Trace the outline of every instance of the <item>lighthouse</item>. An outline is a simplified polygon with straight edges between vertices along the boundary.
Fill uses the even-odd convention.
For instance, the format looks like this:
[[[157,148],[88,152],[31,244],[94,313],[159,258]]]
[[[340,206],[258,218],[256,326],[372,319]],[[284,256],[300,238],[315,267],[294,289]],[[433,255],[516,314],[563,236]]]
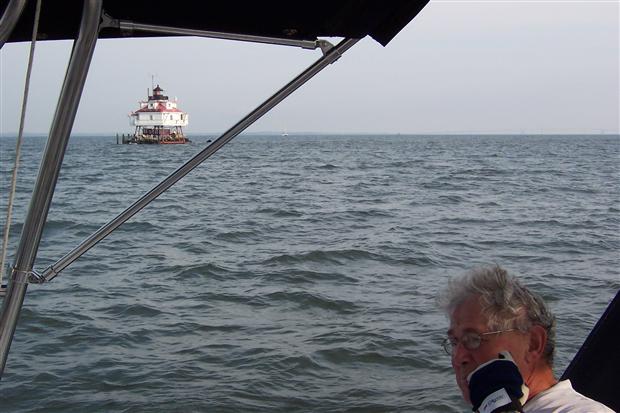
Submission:
[[[153,90],[152,96],[147,93],[148,100],[139,102],[140,108],[130,114],[130,124],[135,127],[134,135],[127,140],[123,140],[124,143],[153,144],[181,144],[189,142],[183,133],[183,127],[188,126],[188,114],[177,108],[177,103],[176,99],[172,101],[167,96],[163,94],[164,90],[158,85]]]

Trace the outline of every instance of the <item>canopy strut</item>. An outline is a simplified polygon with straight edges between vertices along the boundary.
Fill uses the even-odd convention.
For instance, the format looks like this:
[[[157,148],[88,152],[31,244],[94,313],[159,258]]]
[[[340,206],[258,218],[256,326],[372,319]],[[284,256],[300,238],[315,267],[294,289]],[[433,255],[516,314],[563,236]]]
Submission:
[[[23,11],[24,7],[26,3],[26,0],[11,0],[7,6],[0,20],[0,50],[9,38],[19,19]],[[38,23],[38,19],[34,21]]]
[[[16,254],[15,262],[9,281],[0,316],[0,377],[4,370],[10,347],[27,289],[27,282],[33,266],[65,152],[96,43],[98,34],[102,4],[102,0],[85,0],[79,34],[74,44],[66,74],[40,167],[36,183],[33,192]]]
[[[249,35],[192,29],[159,25],[145,24],[132,21],[115,19],[111,16],[104,12],[102,18],[102,29],[107,27],[120,29],[129,33],[138,32],[147,32],[163,34],[202,37],[249,42],[298,47],[313,50],[320,47],[325,54],[330,45],[326,40],[299,40],[273,37]]]
[[[33,32],[23,95],[22,106],[18,135],[16,144],[14,165],[12,173],[11,186],[9,193],[7,208],[7,215],[5,223],[4,233],[0,261],[0,296],[3,296],[6,291],[6,286],[3,284],[6,256],[8,249],[8,244],[12,219],[13,204],[16,190],[17,174],[19,166],[21,153],[21,146],[23,138],[23,134],[28,95],[29,95],[30,78],[31,74],[39,22],[40,14],[41,0],[37,0],[33,28]]]

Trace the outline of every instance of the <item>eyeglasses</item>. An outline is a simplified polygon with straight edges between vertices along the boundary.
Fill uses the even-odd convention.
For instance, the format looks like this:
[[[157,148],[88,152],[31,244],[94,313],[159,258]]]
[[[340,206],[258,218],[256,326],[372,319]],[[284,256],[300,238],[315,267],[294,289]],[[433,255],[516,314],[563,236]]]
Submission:
[[[475,350],[479,348],[485,336],[498,334],[518,330],[513,328],[514,329],[509,329],[490,332],[482,333],[468,332],[463,335],[460,339],[453,337],[448,337],[443,340],[442,345],[445,351],[448,355],[452,355],[454,348],[460,343],[468,350]]]

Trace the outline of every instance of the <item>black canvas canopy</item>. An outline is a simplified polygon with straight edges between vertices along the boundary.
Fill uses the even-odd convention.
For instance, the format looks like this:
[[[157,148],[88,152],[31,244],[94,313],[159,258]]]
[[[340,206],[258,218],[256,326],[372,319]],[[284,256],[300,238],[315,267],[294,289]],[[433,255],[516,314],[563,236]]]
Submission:
[[[369,35],[384,46],[419,13],[429,0],[355,0],[299,2],[287,0],[250,1],[214,0],[185,0],[177,2],[146,0],[103,0],[103,12],[113,19],[137,22],[143,24],[169,26],[188,29],[302,40],[314,40],[319,37],[335,37],[362,38]],[[84,0],[44,1],[42,1],[38,40],[76,39],[79,30]],[[8,42],[27,41],[31,40],[36,1],[28,1],[15,28],[9,38]],[[100,32],[99,38],[138,37],[161,35],[107,27]],[[0,0],[0,9],[3,13],[10,0]]]

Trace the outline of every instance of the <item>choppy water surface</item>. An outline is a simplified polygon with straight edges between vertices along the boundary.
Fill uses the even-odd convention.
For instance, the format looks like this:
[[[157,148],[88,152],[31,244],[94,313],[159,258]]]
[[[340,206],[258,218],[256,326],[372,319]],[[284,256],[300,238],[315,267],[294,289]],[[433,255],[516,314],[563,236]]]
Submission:
[[[30,286],[0,389],[0,405],[5,412],[165,412],[224,412],[257,411],[302,412],[469,411],[460,399],[440,342],[447,325],[434,300],[447,279],[479,264],[501,263],[546,297],[559,318],[557,371],[561,373],[619,287],[619,140],[617,136],[241,136],[81,258],[48,285]],[[198,138],[190,145],[162,146],[117,145],[111,137],[74,137],[69,146],[36,265],[39,271],[54,262],[205,146],[207,138]],[[44,138],[25,139],[10,253],[12,259],[44,145]],[[14,147],[13,139],[2,138],[1,143],[2,224],[5,214]]]

